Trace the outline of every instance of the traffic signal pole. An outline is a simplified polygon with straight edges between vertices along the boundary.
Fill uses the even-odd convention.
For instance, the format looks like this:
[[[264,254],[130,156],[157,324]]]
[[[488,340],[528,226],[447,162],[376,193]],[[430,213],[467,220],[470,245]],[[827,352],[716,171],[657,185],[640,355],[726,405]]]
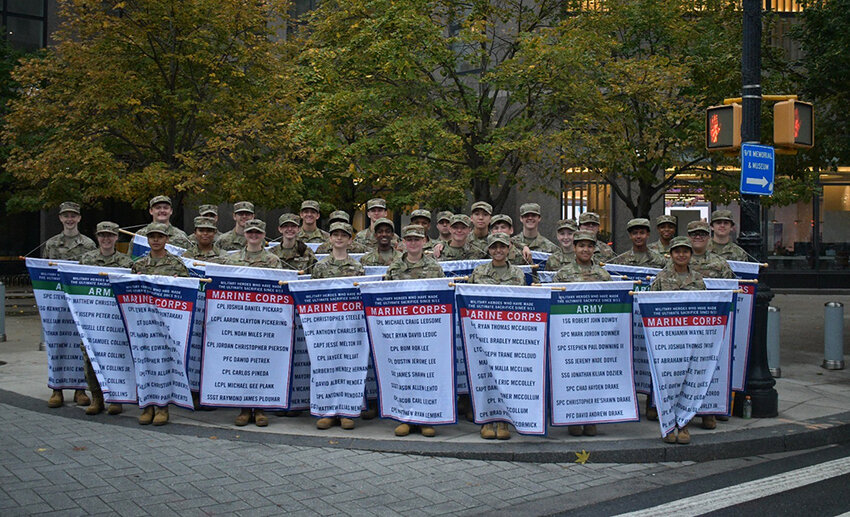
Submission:
[[[762,34],[761,7],[762,0],[743,0],[742,91],[742,111],[741,142],[760,144],[761,122],[761,58],[760,54]],[[768,307],[773,294],[767,284],[760,280],[758,285],[754,311],[754,317],[748,361],[748,370],[746,390],[740,400],[749,395],[752,401],[752,416],[757,418],[776,417],[778,413],[778,394],[774,388],[775,382],[768,369],[766,344]],[[761,262],[766,262],[761,231],[761,209],[759,195],[742,195],[740,204],[741,210],[739,243],[748,254]],[[735,403],[735,413],[739,414],[742,404]]]

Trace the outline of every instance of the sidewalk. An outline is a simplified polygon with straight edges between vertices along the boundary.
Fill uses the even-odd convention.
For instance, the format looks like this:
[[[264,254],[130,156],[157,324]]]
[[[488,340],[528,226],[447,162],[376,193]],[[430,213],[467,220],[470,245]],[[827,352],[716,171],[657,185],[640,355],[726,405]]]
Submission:
[[[271,417],[269,427],[259,428],[252,425],[240,428],[233,425],[237,409],[195,412],[171,407],[171,424],[154,429],[166,433],[263,443],[352,449],[462,458],[541,462],[574,462],[579,452],[590,452],[590,462],[643,463],[678,461],[704,461],[811,448],[850,439],[850,370],[827,371],[821,368],[823,331],[823,304],[828,301],[850,302],[850,296],[778,295],[771,304],[782,310],[782,378],[777,380],[776,388],[779,394],[779,418],[748,420],[732,417],[728,422],[718,422],[717,430],[709,431],[699,428],[699,418],[692,425],[692,444],[687,446],[662,444],[658,423],[644,420],[635,423],[598,425],[599,435],[593,438],[569,436],[566,428],[550,426],[546,437],[526,437],[515,434],[510,441],[484,441],[479,436],[479,427],[462,419],[457,425],[439,427],[435,438],[425,438],[417,434],[398,439],[393,433],[395,421],[385,420],[358,421],[356,430],[344,431],[338,427],[325,431],[316,430],[314,418],[305,413],[298,417]],[[7,312],[7,341],[0,346],[0,381],[0,402],[45,413],[125,427],[137,427],[138,408],[125,405],[125,412],[117,416],[99,415],[91,417],[68,401],[63,408],[50,410],[45,404],[50,392],[46,385],[46,356],[38,348],[40,325],[38,317],[26,312],[20,316]],[[644,408],[644,397],[640,396],[640,407]],[[66,390],[66,402],[72,393]]]

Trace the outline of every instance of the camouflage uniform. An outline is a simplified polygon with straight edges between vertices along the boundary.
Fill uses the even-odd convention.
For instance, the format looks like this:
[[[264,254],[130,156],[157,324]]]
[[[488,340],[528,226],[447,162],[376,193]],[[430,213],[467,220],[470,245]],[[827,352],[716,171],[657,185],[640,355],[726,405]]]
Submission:
[[[365,274],[365,270],[362,265],[350,257],[343,260],[337,260],[331,255],[318,262],[312,269],[312,279],[343,277],[360,276]]]
[[[663,255],[651,250],[644,252],[636,252],[632,249],[610,260],[609,263],[636,266],[659,268],[663,268],[667,261]]]
[[[166,256],[159,258],[154,258],[149,255],[140,258],[134,262],[131,268],[132,273],[137,274],[188,277],[189,272],[180,258],[166,251]]]
[[[683,275],[676,272],[672,263],[670,263],[658,273],[649,290],[652,291],[698,290],[705,290],[706,288],[702,275],[697,271],[689,267],[689,273]]]
[[[169,223],[167,225],[167,234],[169,238],[168,243],[172,245],[187,249],[190,247],[190,242],[185,232]],[[161,223],[151,223],[136,232],[139,235],[146,236],[149,231],[151,224],[163,224]]]
[[[202,252],[195,243],[181,256],[184,258],[192,258],[201,261],[219,264],[224,264],[227,258],[227,256],[220,248],[217,243],[214,243],[211,250],[206,252]]]
[[[115,251],[112,255],[108,256],[102,255],[99,248],[98,249],[85,253],[79,260],[79,264],[107,267],[113,267],[130,268],[133,263],[132,259],[126,254]]]
[[[611,247],[606,243],[601,241],[597,241],[596,246],[594,253],[594,262],[605,262],[609,261],[614,258],[615,255]]]
[[[282,267],[280,258],[274,254],[267,250],[263,249],[253,252],[247,250],[247,248],[244,248],[239,251],[228,256],[225,261],[225,264],[230,265],[280,269]]]
[[[553,282],[586,282],[611,281],[611,277],[609,273],[595,263],[589,266],[579,265],[576,261],[572,261],[563,266],[553,277]]]
[[[348,253],[367,253],[371,249],[362,244],[353,240],[352,239],[347,248]],[[331,253],[332,247],[331,243],[327,241],[318,246],[315,253],[318,254],[327,254]]]
[[[742,261],[749,261],[749,258],[745,251],[738,245],[730,241],[725,244],[719,244],[712,240],[710,241],[707,249],[711,252],[727,260]]]
[[[464,246],[459,248],[451,246],[449,243],[445,244],[441,252],[439,261],[475,260],[488,259],[488,255],[480,249],[467,242]]]
[[[289,248],[285,248],[281,245],[271,249],[271,253],[279,258],[283,269],[302,271],[309,272],[312,267],[317,263],[317,259],[312,250],[301,241],[296,240],[295,246]]]
[[[197,241],[195,236],[193,232],[192,234],[188,234],[187,240],[193,245],[197,244]],[[217,229],[216,228],[213,243],[217,243],[223,234]]]
[[[79,260],[82,256],[88,252],[98,250],[97,244],[91,239],[80,233],[72,237],[67,237],[62,233],[52,237],[46,241],[43,250],[42,258],[61,260]]]
[[[670,249],[669,244],[665,246],[659,238],[659,240],[647,245],[647,247],[651,250],[661,255],[669,254]]]
[[[481,238],[477,237],[472,231],[469,235],[467,240],[468,244],[484,252],[485,256],[488,256],[487,249],[488,249],[487,242],[487,238],[489,234]]]
[[[546,263],[545,271],[558,271],[566,264],[575,260],[575,251],[566,252],[563,248],[559,247],[556,251],[551,254]]]
[[[213,205],[200,205],[198,208],[200,217],[206,217],[210,214],[214,214],[212,218],[214,222],[218,215],[218,210],[217,206]],[[215,244],[219,240],[222,234],[216,227],[213,241]],[[188,234],[188,239],[193,245],[197,243],[194,233]]]
[[[384,256],[377,248],[370,251],[360,258],[360,263],[364,266],[388,266],[402,257],[402,253],[396,249],[391,247],[389,251],[389,256]]]
[[[244,235],[240,235],[236,233],[235,229],[234,229],[222,234],[217,243],[220,248],[224,251],[231,251],[243,249],[247,243],[246,237]]]
[[[500,267],[493,267],[492,261],[485,264],[481,264],[475,268],[469,278],[469,283],[478,284],[505,285],[509,285],[522,286],[526,285],[525,280],[525,276],[521,269],[512,265],[508,262],[506,266]]]
[[[690,264],[690,268],[700,273],[702,277],[713,278],[722,278],[731,279],[736,277],[725,259],[707,250],[703,255],[692,254]]]
[[[387,270],[386,275],[386,280],[403,280],[414,279],[437,278],[445,277],[445,274],[437,261],[432,256],[424,255],[417,263],[410,263],[407,259],[408,255],[406,251],[391,263]]]
[[[524,246],[528,246],[533,251],[538,251],[548,253],[553,253],[558,250],[558,246],[548,239],[539,234],[534,238],[529,238],[520,233],[512,237],[512,243],[520,249]]]
[[[373,230],[371,226],[357,233],[353,241],[371,249],[377,248],[377,242]],[[399,245],[400,239],[398,235],[394,233],[391,242],[391,246],[395,248]]]
[[[310,232],[306,232],[302,229],[300,229],[295,238],[305,243],[324,243],[328,241],[329,237],[329,233],[317,227],[316,229]]]

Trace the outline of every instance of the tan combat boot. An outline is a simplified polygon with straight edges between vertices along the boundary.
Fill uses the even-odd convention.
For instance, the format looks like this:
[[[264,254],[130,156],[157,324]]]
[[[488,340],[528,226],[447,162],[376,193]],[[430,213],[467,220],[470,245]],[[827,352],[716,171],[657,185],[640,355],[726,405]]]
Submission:
[[[254,419],[256,427],[264,427],[268,426],[269,421],[263,410],[259,409],[255,409],[253,413],[254,415]]]
[[[584,425],[583,428],[583,432],[584,436],[596,436],[597,432],[597,428],[596,425]]]
[[[317,420],[316,425],[317,429],[324,430],[328,429],[338,423],[338,419],[334,417],[324,417]]]
[[[494,424],[485,424],[481,426],[480,434],[481,438],[491,440],[496,438],[496,432]]]
[[[583,432],[583,426],[581,425],[572,425],[568,426],[568,431],[571,436],[581,436]]]
[[[169,409],[167,406],[162,408],[158,407],[155,408],[155,415],[153,419],[153,426],[161,426],[167,424],[169,420]]]
[[[248,408],[242,408],[239,415],[235,418],[234,424],[241,427],[247,425],[251,421],[252,415],[252,410]]]
[[[91,401],[89,397],[86,394],[84,390],[75,390],[74,396],[74,400],[77,406],[82,406],[84,407],[90,405]]]
[[[411,431],[411,426],[406,423],[401,423],[396,427],[394,431],[395,435],[401,437],[409,435]]]
[[[104,411],[104,401],[102,392],[92,392],[92,400],[90,406],[85,410],[86,415],[96,415]]]
[[[53,390],[53,392],[47,403],[49,408],[57,408],[62,407],[64,403],[64,399],[62,390]]]
[[[341,417],[340,420],[340,425],[342,429],[346,430],[350,430],[355,428],[355,422],[354,420],[349,418]]]
[[[690,444],[691,438],[687,426],[680,429],[679,430],[677,438],[676,443],[681,444]]]
[[[112,403],[108,405],[107,412],[110,415],[117,415],[123,412],[123,406],[120,404],[116,404]]]
[[[142,414],[138,417],[138,421],[140,425],[149,425],[153,421],[154,415],[154,406],[149,406],[144,408]]]
[[[434,427],[428,426],[421,426],[420,430],[423,437],[433,437],[436,435],[436,431]]]
[[[711,430],[716,428],[716,417],[713,415],[701,415],[702,423],[702,428]]]
[[[509,440],[511,437],[511,432],[508,423],[504,422],[498,422],[496,425],[496,438],[499,440]]]

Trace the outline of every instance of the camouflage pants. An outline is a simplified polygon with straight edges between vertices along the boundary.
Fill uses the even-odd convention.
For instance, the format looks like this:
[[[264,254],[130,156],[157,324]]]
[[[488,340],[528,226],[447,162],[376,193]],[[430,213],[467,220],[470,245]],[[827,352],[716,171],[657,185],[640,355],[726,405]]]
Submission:
[[[85,377],[89,390],[93,396],[97,395],[102,397],[102,391],[93,368],[91,361],[83,344],[81,342],[80,347],[83,355],[85,366],[84,365]]]

